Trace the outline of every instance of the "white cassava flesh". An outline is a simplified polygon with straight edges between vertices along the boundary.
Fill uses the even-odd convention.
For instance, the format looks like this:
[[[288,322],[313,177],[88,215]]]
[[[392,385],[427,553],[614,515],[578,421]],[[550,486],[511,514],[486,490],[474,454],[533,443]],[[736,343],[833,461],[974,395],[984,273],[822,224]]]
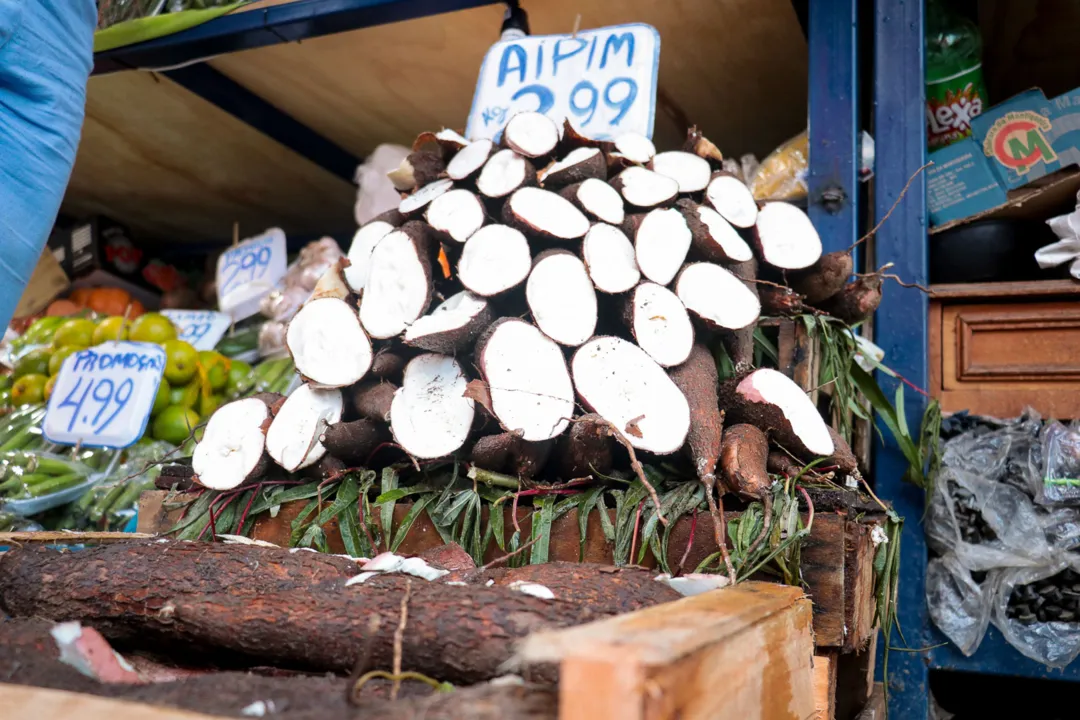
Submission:
[[[556,437],[564,431],[574,413],[574,390],[562,352],[558,345],[530,323],[515,319],[505,319],[497,322],[488,336],[478,343],[477,357],[482,372],[488,384],[494,414],[507,431],[520,431],[525,441],[541,441]]]
[[[592,227],[583,240],[582,253],[585,265],[596,289],[609,294],[621,293],[631,289],[640,282],[641,274],[637,265],[634,246],[620,229],[603,223],[598,223]]]
[[[306,303],[289,322],[286,332],[286,343],[298,372],[310,381],[324,387],[342,387],[359,381],[369,369],[372,359],[371,343],[360,322],[356,310],[345,301],[333,298],[321,298]]]
[[[661,366],[670,367],[683,363],[688,358],[694,342],[694,331],[689,315],[681,300],[670,290],[654,283],[645,282],[635,288],[630,297],[631,328],[637,344]]]
[[[341,420],[343,403],[341,391],[336,389],[316,389],[307,384],[303,384],[290,394],[277,412],[266,434],[266,449],[271,458],[286,471],[291,472],[310,466],[322,458],[326,450],[319,440],[326,427]]]
[[[366,331],[372,338],[383,339],[395,337],[424,313],[430,303],[431,289],[430,261],[422,255],[422,250],[410,235],[403,230],[397,230],[384,237],[377,245],[370,258],[370,272],[366,288],[361,298],[359,316]]]
[[[749,402],[770,404],[780,409],[793,431],[809,451],[819,456],[830,456],[834,451],[835,447],[826,425],[814,403],[799,386],[780,372],[770,369],[759,369],[748,375],[737,385],[736,392]]]
[[[547,335],[560,344],[575,347],[589,339],[594,333],[597,321],[597,300],[593,284],[583,263],[578,257],[568,251],[557,250],[544,253],[537,258],[526,284],[526,298],[536,325]]]
[[[435,134],[436,139],[441,143],[445,143],[449,145],[454,145],[460,148],[469,144],[469,140],[453,129],[445,128]]]
[[[582,178],[570,179],[580,170],[584,172],[592,172],[591,164],[597,163],[596,170],[606,172],[606,163],[601,156],[601,152],[598,148],[582,147],[571,151],[562,159],[555,162],[538,174],[538,179],[542,184],[551,183],[557,185],[563,185],[578,181]]]
[[[589,231],[590,223],[583,213],[569,201],[554,192],[532,187],[518,189],[509,199],[504,212],[509,214],[516,222],[543,236],[566,240],[583,237]]]
[[[477,188],[483,195],[493,198],[499,198],[508,195],[516,190],[526,182],[531,165],[527,159],[510,149],[505,149],[497,152],[489,158],[481,171],[477,181]]]
[[[651,161],[656,154],[655,146],[647,137],[634,133],[627,133],[616,138],[614,142],[615,150],[629,161],[640,164],[645,164]]]
[[[526,111],[514,115],[507,124],[504,130],[506,144],[521,155],[534,158],[550,154],[555,148],[559,140],[559,131],[557,126],[549,117],[534,111]]]
[[[576,194],[577,204],[588,214],[600,221],[614,225],[621,225],[625,217],[625,209],[622,197],[612,186],[600,179],[591,178],[583,181],[577,189]]]
[[[384,221],[373,221],[360,228],[355,235],[347,256],[351,264],[344,271],[346,281],[354,292],[361,292],[366,285],[370,270],[370,257],[375,247],[380,240],[395,229],[391,224]]]
[[[653,159],[651,166],[654,171],[677,181],[680,193],[686,193],[699,192],[705,189],[709,183],[712,172],[711,168],[707,160],[691,153],[680,151],[669,151],[656,154]]]
[[[717,174],[709,183],[706,189],[706,199],[729,223],[738,228],[748,228],[754,226],[757,220],[758,212],[757,204],[750,190],[744,182],[735,176],[727,174]]]
[[[715,263],[691,263],[681,271],[675,285],[675,292],[686,308],[711,326],[727,329],[740,329],[755,323],[761,311],[759,299],[740,279],[724,268]]]
[[[453,186],[453,181],[448,179],[440,179],[426,185],[403,199],[399,205],[399,212],[406,215],[419,211],[435,199],[450,190]]]
[[[702,236],[694,239],[698,242],[699,250],[710,260],[725,259],[730,262],[746,262],[753,258],[752,250],[736,229],[721,215],[715,210],[704,205],[697,205],[693,209],[705,232]]]
[[[623,197],[629,204],[643,208],[650,208],[668,203],[676,197],[679,191],[678,181],[642,167],[634,166],[624,170],[613,179],[613,183],[617,185]]]
[[[476,174],[485,164],[493,149],[493,141],[485,139],[481,139],[470,143],[457,152],[447,165],[447,174],[450,179],[456,181],[462,181]]]
[[[688,402],[666,373],[643,349],[632,343],[617,337],[598,337],[581,346],[575,353],[571,363],[575,388],[586,405],[617,428],[635,448],[659,454],[674,453],[684,445],[690,426],[690,414]]]
[[[438,458],[451,454],[463,445],[469,434],[475,413],[473,400],[464,397],[468,381],[461,367],[452,357],[434,353],[428,353],[416,357],[405,366],[403,385],[395,392],[390,411],[391,431],[396,442],[414,457],[424,459]]]
[[[490,324],[493,319],[488,303],[485,299],[466,290],[455,294],[439,305],[435,310],[412,323],[406,330],[404,336],[405,344],[435,352],[450,354],[467,346]]]
[[[449,191],[432,201],[428,207],[425,216],[428,223],[432,228],[462,244],[483,225],[485,217],[484,209],[479,199],[470,191],[463,189],[455,189]]]
[[[532,259],[528,242],[520,231],[504,225],[492,224],[481,228],[465,244],[458,266],[458,278],[467,289],[480,296],[490,297],[515,287],[525,281],[531,269]]]
[[[227,490],[240,486],[261,464],[264,456],[266,439],[264,425],[270,416],[269,408],[263,401],[255,398],[247,398],[225,404],[212,414],[205,428],[203,436],[196,446],[192,459],[192,468],[202,486],[216,490]]]
[[[643,219],[637,229],[634,239],[637,264],[644,276],[656,283],[666,285],[672,281],[685,261],[692,239],[690,230],[682,214],[677,210],[668,208],[652,210]]]
[[[796,206],[783,202],[767,202],[759,211],[756,226],[757,237],[762,259],[767,263],[777,268],[793,270],[806,268],[812,265],[822,256],[822,246],[820,237],[806,213]]]

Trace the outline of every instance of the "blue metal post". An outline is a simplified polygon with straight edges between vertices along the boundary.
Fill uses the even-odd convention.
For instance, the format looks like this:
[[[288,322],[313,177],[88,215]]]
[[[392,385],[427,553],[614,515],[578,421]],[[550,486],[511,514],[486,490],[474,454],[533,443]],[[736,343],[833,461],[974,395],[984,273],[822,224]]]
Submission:
[[[926,153],[924,105],[924,5],[922,0],[875,0],[874,126],[877,161],[875,171],[875,217],[882,218],[898,199],[912,175],[924,164]],[[928,622],[924,591],[927,554],[921,521],[924,505],[924,492],[901,480],[908,463],[891,440],[878,453],[874,465],[877,490],[906,520],[903,532],[898,607],[900,625],[910,649],[927,646]],[[889,287],[875,319],[876,341],[885,351],[885,363],[917,386],[926,388],[928,373],[927,325],[928,307],[926,296],[917,290]],[[893,262],[896,274],[911,282],[927,283],[927,223],[924,174],[915,178],[892,215],[876,235],[876,263]],[[927,659],[925,652],[891,652],[889,658],[890,717],[914,720],[927,717],[929,688]],[[918,428],[925,402],[920,395],[905,389],[908,427]],[[879,373],[879,381],[888,389],[897,382]],[[896,632],[891,637],[895,647],[903,644]]]
[[[858,206],[858,161],[859,155],[857,37],[858,33],[857,0],[833,0],[825,3],[819,0],[809,4],[808,34],[809,52],[809,215],[822,238],[825,252],[846,249],[857,239]]]

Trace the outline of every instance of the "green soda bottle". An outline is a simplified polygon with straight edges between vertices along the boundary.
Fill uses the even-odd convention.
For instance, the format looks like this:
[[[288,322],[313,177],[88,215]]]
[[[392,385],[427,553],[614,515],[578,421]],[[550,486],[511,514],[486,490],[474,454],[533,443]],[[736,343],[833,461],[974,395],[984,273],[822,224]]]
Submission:
[[[939,149],[971,135],[971,119],[980,114],[987,105],[987,96],[982,73],[981,40],[979,30],[973,22],[949,9],[943,0],[930,0],[927,7],[925,43],[927,140],[930,150]]]

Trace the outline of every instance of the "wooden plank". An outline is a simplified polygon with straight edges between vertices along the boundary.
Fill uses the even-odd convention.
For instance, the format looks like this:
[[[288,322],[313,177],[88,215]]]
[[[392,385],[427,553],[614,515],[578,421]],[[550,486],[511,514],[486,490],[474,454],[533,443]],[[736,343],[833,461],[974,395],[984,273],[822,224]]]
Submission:
[[[838,513],[816,513],[811,534],[803,542],[801,571],[803,579],[812,590],[815,638],[817,645],[827,647],[843,647],[845,643],[845,560],[845,534],[846,516]]]
[[[209,61],[211,65],[301,122],[360,157],[368,155],[378,143],[392,142],[409,146],[418,132],[465,125],[483,56],[498,37],[504,7],[494,5],[220,56]],[[675,149],[683,141],[686,123],[695,123],[731,157],[753,151],[760,159],[805,127],[807,94],[807,45],[794,10],[788,0],[685,0],[679,3],[657,3],[652,0],[626,0],[617,4],[595,0],[551,0],[526,6],[533,34],[570,33],[579,14],[581,29],[644,21],[658,28],[662,41],[658,83],[663,95],[658,99],[654,140],[658,148]],[[721,43],[716,42],[717,27],[739,28]],[[730,112],[733,103],[763,112]],[[748,72],[717,72],[717,68],[745,68]],[[759,77],[770,77],[770,83],[757,82]]]
[[[0,718],[33,718],[39,720],[212,720],[222,717],[145,704],[57,690],[5,684],[0,683]]]
[[[965,300],[986,299],[996,300],[1007,298],[1041,298],[1059,296],[1073,296],[1080,295],[1080,282],[1070,279],[1029,281],[943,284],[934,284],[929,286],[931,300],[948,300],[961,299]]]
[[[101,544],[128,541],[135,539],[148,539],[154,537],[154,534],[115,532],[87,532],[65,531],[39,531],[35,532],[6,532],[0,533],[0,545],[16,545],[28,543],[85,544]]]
[[[871,534],[877,523],[866,523],[848,518],[845,524],[845,540],[844,589],[845,593],[844,612],[846,632],[842,648],[845,652],[862,651],[876,634],[874,619],[875,608],[873,559],[875,550]]]
[[[836,682],[837,678],[835,658],[828,655],[814,655],[813,662],[813,677],[815,716],[815,720],[833,720],[835,716]]]
[[[869,700],[857,717],[857,720],[887,720],[887,709],[885,700],[884,687],[883,683],[876,683]]]
[[[521,657],[528,662],[560,662],[560,720],[593,720],[616,717],[620,720],[701,719],[814,718],[811,621],[809,602],[799,589],[767,583],[749,582],[640,611],[561,631],[541,632],[528,636],[522,646]]]
[[[89,79],[86,118],[72,176],[65,198],[63,212],[72,215],[106,214],[130,226],[137,239],[184,242],[218,240],[224,244],[231,237],[233,222],[239,221],[242,235],[253,234],[275,225],[294,235],[352,230],[356,188],[160,75],[127,71]]]

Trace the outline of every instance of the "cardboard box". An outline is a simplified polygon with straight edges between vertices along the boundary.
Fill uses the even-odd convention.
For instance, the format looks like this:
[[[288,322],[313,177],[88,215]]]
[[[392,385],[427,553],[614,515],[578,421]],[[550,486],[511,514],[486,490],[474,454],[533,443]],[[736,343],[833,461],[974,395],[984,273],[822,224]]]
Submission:
[[[70,281],[53,254],[47,249],[42,253],[15,309],[13,317],[20,318],[36,314],[46,309],[50,303],[69,287]]]
[[[927,186],[931,226],[940,226],[984,213],[1010,202],[1009,191],[1015,191],[1066,167],[1080,164],[1080,88],[1048,101],[1041,90],[1033,88],[988,109],[971,120],[972,133],[971,137],[930,154],[933,165],[928,169]]]

